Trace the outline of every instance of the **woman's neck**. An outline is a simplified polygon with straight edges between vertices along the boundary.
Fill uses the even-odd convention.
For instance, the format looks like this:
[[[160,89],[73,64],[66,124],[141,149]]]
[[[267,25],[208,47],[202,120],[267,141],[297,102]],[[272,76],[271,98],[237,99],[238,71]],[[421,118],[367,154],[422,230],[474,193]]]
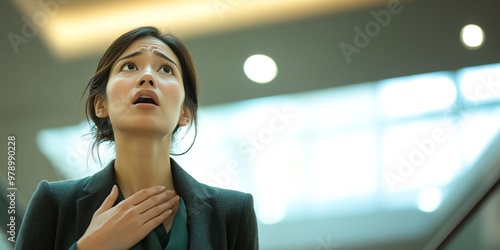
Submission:
[[[161,138],[144,136],[145,135],[137,136],[124,135],[115,134],[115,145],[116,151],[115,170],[116,180],[125,198],[130,196],[143,189],[158,185],[164,186],[168,189],[174,189],[170,165],[170,158],[169,154],[170,146],[170,137],[165,137]]]

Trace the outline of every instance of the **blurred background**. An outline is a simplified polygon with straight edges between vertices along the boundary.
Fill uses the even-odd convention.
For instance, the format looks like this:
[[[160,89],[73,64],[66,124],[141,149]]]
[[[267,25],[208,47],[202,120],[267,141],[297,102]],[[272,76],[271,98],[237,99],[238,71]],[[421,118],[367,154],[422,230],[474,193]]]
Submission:
[[[1,249],[12,249],[9,232],[11,199],[6,195],[16,187],[15,211],[17,231],[31,196],[41,180],[53,181],[85,177],[101,168],[88,153],[88,124],[85,120],[84,103],[79,100],[105,49],[119,35],[138,26],[153,25],[180,36],[192,54],[200,77],[200,128],[195,145],[189,153],[175,159],[200,182],[250,193],[254,195],[261,249],[434,249],[446,238],[446,249],[500,249],[500,193],[498,189],[500,157],[496,151],[500,145],[500,59],[499,2],[491,0],[416,0],[410,1],[382,0],[190,0],[135,1],[19,0],[0,3],[1,103],[1,150],[3,156],[0,172],[2,215]],[[15,136],[15,179],[8,179],[8,136]],[[101,147],[102,162],[113,159],[113,149]]]

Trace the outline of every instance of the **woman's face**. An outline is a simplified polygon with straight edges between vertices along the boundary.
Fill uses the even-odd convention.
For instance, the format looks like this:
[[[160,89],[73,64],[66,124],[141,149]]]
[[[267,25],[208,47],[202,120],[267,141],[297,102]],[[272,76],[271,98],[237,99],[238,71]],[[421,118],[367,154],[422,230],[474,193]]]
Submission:
[[[118,131],[156,134],[161,136],[170,135],[177,124],[182,126],[189,124],[190,114],[183,106],[185,96],[182,78],[182,70],[177,56],[167,45],[157,38],[147,37],[134,42],[120,55],[111,69],[106,89],[106,99],[96,98],[95,104],[96,115],[101,118],[109,116],[115,135]]]

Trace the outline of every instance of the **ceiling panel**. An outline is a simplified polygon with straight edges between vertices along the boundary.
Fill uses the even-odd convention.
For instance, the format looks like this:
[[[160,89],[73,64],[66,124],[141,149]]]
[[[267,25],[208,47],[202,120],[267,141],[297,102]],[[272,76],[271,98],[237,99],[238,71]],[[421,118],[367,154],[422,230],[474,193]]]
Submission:
[[[118,36],[126,31],[138,26],[153,25],[162,28],[167,28],[184,37],[190,37],[253,26],[292,20],[322,14],[336,12],[378,4],[385,2],[381,0],[359,0],[355,1],[345,0],[312,0],[308,1],[296,0],[254,0],[250,1],[240,0],[218,0],[160,1],[155,0],[143,1],[69,1],[41,1],[21,0],[15,2],[23,14],[36,26],[41,27],[42,37],[47,45],[56,56],[64,59],[73,58],[98,51],[107,45]]]

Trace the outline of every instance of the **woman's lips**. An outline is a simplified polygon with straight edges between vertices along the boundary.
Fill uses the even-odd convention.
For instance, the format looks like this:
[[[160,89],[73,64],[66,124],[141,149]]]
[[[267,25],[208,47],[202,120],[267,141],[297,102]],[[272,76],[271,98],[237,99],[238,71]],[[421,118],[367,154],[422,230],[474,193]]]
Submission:
[[[159,98],[158,97],[156,93],[152,90],[147,89],[143,89],[135,93],[133,100],[133,105],[149,105],[160,106]]]
[[[138,98],[134,103],[134,105],[141,103],[148,104],[152,104],[157,106],[157,105],[153,98],[152,98],[148,96],[142,96]]]

